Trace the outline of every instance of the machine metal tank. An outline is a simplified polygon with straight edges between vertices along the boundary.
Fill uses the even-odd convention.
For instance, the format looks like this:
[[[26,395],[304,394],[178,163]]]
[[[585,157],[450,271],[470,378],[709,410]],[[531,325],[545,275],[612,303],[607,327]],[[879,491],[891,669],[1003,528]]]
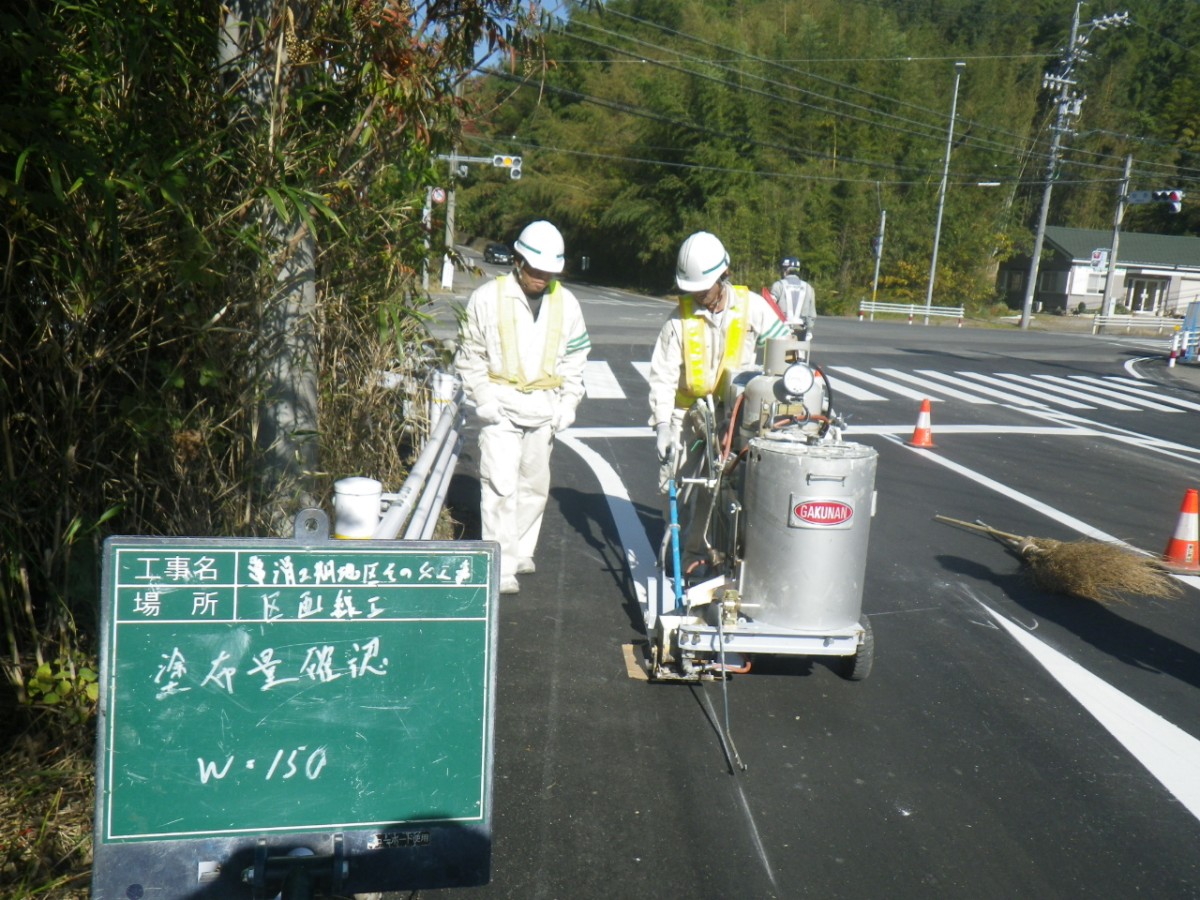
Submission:
[[[860,620],[870,524],[874,509],[874,484],[878,453],[874,448],[852,443],[813,444],[770,435],[750,439],[743,491],[744,554],[740,588],[744,614],[761,623],[797,630],[841,629],[854,626]]]

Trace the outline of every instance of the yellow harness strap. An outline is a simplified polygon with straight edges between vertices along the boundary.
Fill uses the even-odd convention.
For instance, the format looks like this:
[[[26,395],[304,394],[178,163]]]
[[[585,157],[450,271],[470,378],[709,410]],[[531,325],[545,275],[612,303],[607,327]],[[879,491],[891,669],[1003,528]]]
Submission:
[[[734,307],[725,340],[722,357],[715,373],[708,370],[709,351],[708,340],[709,327],[701,317],[696,314],[691,296],[685,296],[680,299],[682,334],[682,348],[685,388],[676,392],[676,408],[688,408],[698,399],[714,392],[727,372],[739,368],[742,362],[743,340],[749,313],[749,290],[743,286],[734,286]]]
[[[497,383],[508,383],[525,394],[537,390],[553,390],[562,385],[562,377],[554,374],[562,332],[563,309],[559,282],[553,281],[542,302],[547,305],[541,314],[548,316],[546,335],[540,370],[535,378],[529,379],[524,376],[517,333],[516,302],[506,289],[509,276],[498,276],[497,281],[498,303],[497,315],[501,348],[501,373],[489,372],[490,380]]]

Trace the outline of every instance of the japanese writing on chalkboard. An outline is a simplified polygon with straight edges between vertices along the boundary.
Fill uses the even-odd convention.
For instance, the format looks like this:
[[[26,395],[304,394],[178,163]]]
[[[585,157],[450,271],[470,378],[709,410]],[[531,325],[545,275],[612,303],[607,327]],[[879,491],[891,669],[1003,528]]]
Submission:
[[[494,635],[493,596],[498,547],[476,543],[326,542],[309,548],[285,541],[111,539],[106,543],[102,832],[103,841],[135,841],[355,826],[376,828],[412,820],[482,821],[486,817]]]
[[[118,621],[161,618],[242,621],[375,618],[388,614],[386,598],[399,599],[407,587],[479,587],[487,573],[474,571],[471,558],[451,556],[397,561],[364,553],[335,553],[310,559],[291,553],[262,553],[235,551],[188,554],[147,551],[120,551],[117,571]]]

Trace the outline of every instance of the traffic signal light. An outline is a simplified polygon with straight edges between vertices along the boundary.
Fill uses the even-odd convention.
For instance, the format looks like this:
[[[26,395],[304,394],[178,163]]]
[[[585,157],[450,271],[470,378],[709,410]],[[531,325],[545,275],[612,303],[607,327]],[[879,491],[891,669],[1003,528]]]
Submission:
[[[521,168],[522,160],[521,156],[502,155],[498,154],[492,157],[493,166],[497,167],[508,168],[510,171],[510,178],[518,180],[521,176]]]
[[[1152,198],[1154,202],[1159,202],[1169,204],[1172,213],[1180,213],[1182,201],[1184,193],[1180,188],[1152,191]]]

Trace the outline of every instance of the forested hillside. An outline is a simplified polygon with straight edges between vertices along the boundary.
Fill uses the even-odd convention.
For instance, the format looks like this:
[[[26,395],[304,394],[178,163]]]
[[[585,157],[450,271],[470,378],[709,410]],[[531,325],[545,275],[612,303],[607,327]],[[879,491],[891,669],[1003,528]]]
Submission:
[[[701,227],[721,235],[731,250],[736,278],[756,286],[768,282],[781,255],[799,254],[827,312],[845,309],[871,291],[875,261],[871,244],[887,211],[879,281],[880,299],[925,298],[954,99],[955,61],[963,61],[946,186],[934,302],[980,306],[993,300],[995,267],[1001,260],[1030,249],[1047,176],[1061,87],[1042,84],[1046,73],[1071,79],[1048,223],[1109,229],[1127,154],[1133,156],[1132,190],[1180,187],[1200,201],[1200,5],[1184,0],[1137,0],[1128,6],[1082,5],[1074,53],[1070,39],[1075,4],[1061,0],[811,0],[802,4],[771,0],[614,0],[602,6],[569,8],[547,37],[545,58],[495,58],[472,86],[479,115],[465,130],[461,154],[521,154],[524,176],[512,182],[501,169],[474,168],[460,188],[459,229],[506,239],[532,216],[547,216],[564,228],[575,275],[669,289],[674,250],[685,235]],[[1194,234],[1200,224],[1196,203],[1186,201],[1179,216],[1158,205],[1129,207],[1123,230]]]

